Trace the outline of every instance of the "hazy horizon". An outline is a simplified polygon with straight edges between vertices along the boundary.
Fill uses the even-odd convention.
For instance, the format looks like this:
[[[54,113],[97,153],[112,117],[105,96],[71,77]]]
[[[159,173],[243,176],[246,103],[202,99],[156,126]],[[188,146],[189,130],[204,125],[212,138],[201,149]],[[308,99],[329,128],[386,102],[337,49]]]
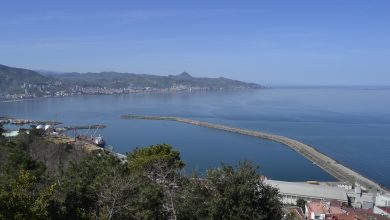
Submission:
[[[256,81],[244,80],[236,76],[227,77],[223,74],[219,75],[212,74],[208,75],[200,74],[195,74],[187,71],[183,71],[174,73],[159,74],[151,73],[138,73],[130,71],[123,72],[114,70],[105,70],[93,72],[91,71],[84,72],[72,71],[63,71],[43,69],[35,69],[27,67],[15,66],[9,66],[12,67],[25,69],[29,69],[41,73],[52,74],[56,75],[57,74],[78,73],[82,74],[93,73],[114,72],[118,73],[135,74],[142,74],[163,76],[176,75],[186,72],[193,77],[197,77],[214,78],[223,77],[231,79],[236,80],[259,84],[265,86],[269,86],[277,88],[294,88],[294,87],[298,88],[302,87],[303,88],[307,87],[318,88],[324,87],[324,88],[328,87],[332,88],[332,87],[336,88],[338,87],[342,88],[347,87],[353,88],[362,87],[381,87],[386,88],[390,87],[390,82],[384,82],[376,84],[349,84],[331,83],[327,84],[315,83],[294,83],[272,82]],[[0,65],[5,65],[4,63]]]
[[[0,11],[0,63],[9,66],[32,69],[71,72],[95,72],[110,71],[146,74],[165,75],[178,74],[185,71],[196,77],[224,77],[266,85],[301,86],[371,86],[375,85],[386,86],[390,84],[390,61],[390,31],[389,27],[390,15],[390,1],[337,1],[315,2],[306,0],[297,2],[233,1],[216,2],[202,1],[166,1],[149,4],[142,1],[76,1],[56,2],[39,0],[26,2],[16,1],[4,3]]]

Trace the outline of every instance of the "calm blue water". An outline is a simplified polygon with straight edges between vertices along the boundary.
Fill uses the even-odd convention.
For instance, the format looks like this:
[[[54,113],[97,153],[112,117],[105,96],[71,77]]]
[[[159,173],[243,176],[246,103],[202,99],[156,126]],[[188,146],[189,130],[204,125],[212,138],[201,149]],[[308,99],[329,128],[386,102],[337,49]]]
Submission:
[[[334,180],[331,176],[288,148],[282,145],[258,139],[220,131],[173,122],[163,121],[124,120],[119,117],[124,114],[144,114],[180,116],[268,132],[288,136],[314,146],[335,159],[386,186],[390,188],[390,89],[357,88],[319,89],[276,89],[240,92],[216,93],[124,95],[116,96],[94,96],[40,99],[17,102],[0,102],[0,115],[36,119],[46,119],[62,121],[69,125],[82,125],[94,123],[102,123],[109,126],[101,132],[117,152],[125,153],[137,147],[160,143],[169,143],[181,151],[182,157],[186,162],[188,171],[195,169],[201,172],[222,162],[232,164],[245,159],[252,160],[260,164],[262,173],[274,179],[294,181],[313,180]]]

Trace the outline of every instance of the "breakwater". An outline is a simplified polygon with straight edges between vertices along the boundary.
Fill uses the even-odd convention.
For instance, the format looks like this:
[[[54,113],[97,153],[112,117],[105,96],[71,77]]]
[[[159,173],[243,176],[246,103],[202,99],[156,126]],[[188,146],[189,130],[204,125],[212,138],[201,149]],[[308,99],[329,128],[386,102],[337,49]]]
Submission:
[[[62,122],[54,121],[48,121],[36,120],[22,119],[18,118],[6,117],[0,116],[0,124],[5,124],[18,125],[22,126],[23,125],[37,125],[41,124],[58,125],[62,124]]]
[[[67,130],[81,130],[98,129],[102,129],[106,128],[106,125],[97,124],[95,125],[88,125],[72,126],[65,126],[64,129]]]
[[[339,163],[335,160],[313,148],[313,147],[296,140],[284,136],[278,135],[257,131],[216,124],[179,117],[161,116],[156,116],[134,115],[130,114],[128,115],[123,115],[122,118],[125,119],[159,120],[173,121],[183,123],[215,129],[254,137],[275,142],[280,143],[290,148],[306,158],[325,171],[337,179],[343,182],[348,182],[352,184],[356,182],[369,189],[383,191],[387,190],[377,183],[353,170]]]

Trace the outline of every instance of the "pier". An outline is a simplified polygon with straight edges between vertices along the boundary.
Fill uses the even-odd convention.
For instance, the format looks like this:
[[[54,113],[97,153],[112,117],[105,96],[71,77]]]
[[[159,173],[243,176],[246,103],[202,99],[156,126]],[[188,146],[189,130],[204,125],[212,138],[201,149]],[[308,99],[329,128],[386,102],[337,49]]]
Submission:
[[[284,136],[278,135],[257,131],[238,128],[217,124],[216,124],[179,117],[155,116],[134,115],[128,114],[130,115],[123,115],[122,118],[127,119],[159,120],[173,121],[183,123],[199,126],[220,130],[258,138],[275,142],[280,143],[290,148],[309,160],[322,169],[340,181],[344,182],[348,182],[352,184],[357,183],[371,190],[378,190],[387,192],[386,189],[381,186],[377,183],[349,168],[339,163],[335,160],[313,148],[313,147],[296,140]]]
[[[68,126],[62,127],[66,130],[81,130],[98,129],[102,129],[106,128],[106,125],[98,124],[94,125],[88,125],[72,126]]]
[[[0,124],[4,124],[2,125],[8,124],[21,126],[26,125],[35,125],[44,124],[55,125],[59,125],[63,122],[53,121],[33,120],[16,118],[0,116]]]

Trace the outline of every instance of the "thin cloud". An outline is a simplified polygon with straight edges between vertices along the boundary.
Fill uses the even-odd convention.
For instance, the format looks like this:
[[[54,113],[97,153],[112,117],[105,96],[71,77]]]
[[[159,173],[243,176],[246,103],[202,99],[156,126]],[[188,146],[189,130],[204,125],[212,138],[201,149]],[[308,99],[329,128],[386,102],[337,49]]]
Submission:
[[[236,11],[235,10],[229,9],[224,9],[210,10],[205,10],[136,10],[121,12],[122,13],[114,12],[104,12],[96,14],[87,14],[83,15],[71,14],[60,14],[33,16],[22,18],[13,18],[8,20],[4,20],[0,22],[0,27],[6,27],[31,24],[50,21],[62,21],[71,22],[92,21],[96,20],[115,21],[119,21],[124,24],[127,22],[129,22],[152,19],[157,19],[171,17],[181,17],[183,16],[200,17],[218,16],[232,14]]]

